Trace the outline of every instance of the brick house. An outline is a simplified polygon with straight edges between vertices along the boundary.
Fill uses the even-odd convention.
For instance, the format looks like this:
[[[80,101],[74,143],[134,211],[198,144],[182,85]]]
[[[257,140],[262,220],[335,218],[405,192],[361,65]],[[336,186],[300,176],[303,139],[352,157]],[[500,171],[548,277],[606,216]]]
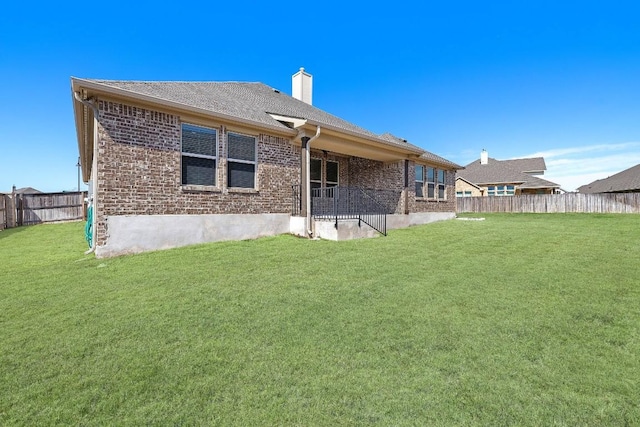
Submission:
[[[487,150],[482,150],[480,159],[467,164],[457,173],[455,187],[457,197],[504,196],[509,196],[525,194],[553,194],[560,191],[560,185],[541,178],[547,168],[543,157],[527,158],[504,160],[497,160],[489,157]]]
[[[94,80],[71,78],[74,113],[84,183],[89,183],[93,210],[93,231],[92,248],[98,257],[140,252],[212,241],[247,239],[285,233],[336,240],[385,233],[387,228],[398,228],[455,217],[454,173],[460,166],[389,134],[377,135],[311,105],[311,76],[302,69],[293,76],[293,97],[261,83],[222,82],[159,82]]]

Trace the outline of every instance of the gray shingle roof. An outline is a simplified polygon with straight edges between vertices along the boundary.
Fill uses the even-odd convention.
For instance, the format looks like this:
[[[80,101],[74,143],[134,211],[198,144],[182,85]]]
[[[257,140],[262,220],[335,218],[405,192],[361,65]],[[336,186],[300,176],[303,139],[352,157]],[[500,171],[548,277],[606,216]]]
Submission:
[[[640,192],[640,164],[622,171],[607,178],[594,181],[592,183],[581,186],[577,190],[581,193],[596,193],[619,192]]]
[[[558,184],[531,175],[514,168],[530,164],[522,161],[527,159],[519,159],[503,161],[497,160],[489,157],[486,165],[482,165],[479,159],[466,165],[464,170],[458,172],[458,176],[468,181],[477,185],[498,184],[506,184],[508,183],[519,184],[521,188],[560,188]],[[539,162],[535,163],[530,163],[539,165]]]
[[[446,159],[428,151],[424,150],[424,153],[420,157],[425,160],[437,165],[441,165],[448,168],[457,169],[461,169],[463,167]],[[390,133],[385,133],[381,135],[380,134],[380,138],[393,142],[397,144],[403,144],[411,145],[407,141],[396,136]]]
[[[87,80],[87,81],[137,94],[177,103],[224,115],[231,116],[256,123],[288,129],[286,125],[273,118],[270,114],[306,119],[321,125],[325,125],[399,147],[411,148],[417,151],[423,150],[413,145],[383,138],[367,130],[261,83],[255,82],[198,82]]]
[[[21,187],[23,188],[16,189],[16,191],[15,192],[19,194],[39,194],[43,193],[41,191],[31,187]]]
[[[546,165],[543,157],[536,157],[532,158],[526,158],[506,160],[501,160],[510,166],[513,169],[523,172],[527,173],[536,172],[541,172],[546,170]]]
[[[560,188],[560,185],[550,181],[534,176],[529,175],[530,178],[527,181],[520,185],[521,188]]]

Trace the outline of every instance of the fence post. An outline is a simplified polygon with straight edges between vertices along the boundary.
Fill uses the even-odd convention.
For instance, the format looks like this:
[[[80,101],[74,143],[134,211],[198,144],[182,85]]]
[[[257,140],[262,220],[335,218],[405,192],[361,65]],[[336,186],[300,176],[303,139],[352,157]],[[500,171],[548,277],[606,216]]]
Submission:
[[[8,201],[8,197],[3,194],[0,193],[0,218],[3,218],[0,222],[0,231],[6,228],[9,228],[7,227],[8,219],[7,209]]]
[[[22,226],[24,223],[24,199],[22,194],[16,194],[16,206],[17,212],[16,216],[17,220],[17,226]]]
[[[12,213],[13,227],[17,227],[19,225],[18,208],[18,192],[17,194],[15,184],[12,188]]]

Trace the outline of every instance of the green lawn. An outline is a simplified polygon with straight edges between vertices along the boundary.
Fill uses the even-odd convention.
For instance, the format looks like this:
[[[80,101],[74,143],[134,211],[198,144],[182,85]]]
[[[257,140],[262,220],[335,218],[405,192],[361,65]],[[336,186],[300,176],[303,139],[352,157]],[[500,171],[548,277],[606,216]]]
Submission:
[[[84,254],[83,225],[79,223],[27,227],[0,232],[0,425],[266,425],[470,425],[595,426],[640,425],[640,215],[494,214],[481,221],[449,221],[390,232],[388,237],[347,242],[311,241],[288,236],[240,242],[221,243],[101,260]]]

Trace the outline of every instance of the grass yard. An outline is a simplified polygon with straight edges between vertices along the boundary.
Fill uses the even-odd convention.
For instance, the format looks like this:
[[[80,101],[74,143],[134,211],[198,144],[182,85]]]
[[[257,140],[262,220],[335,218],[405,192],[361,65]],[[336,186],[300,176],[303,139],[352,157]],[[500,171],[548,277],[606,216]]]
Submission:
[[[493,215],[482,221],[449,221],[390,232],[388,237],[347,242],[312,241],[286,236],[241,242],[219,243],[103,260],[84,255],[83,224],[76,223],[27,227],[0,232],[0,425],[223,425],[262,426],[285,425],[450,425],[595,426],[640,425],[640,215],[538,214]]]

